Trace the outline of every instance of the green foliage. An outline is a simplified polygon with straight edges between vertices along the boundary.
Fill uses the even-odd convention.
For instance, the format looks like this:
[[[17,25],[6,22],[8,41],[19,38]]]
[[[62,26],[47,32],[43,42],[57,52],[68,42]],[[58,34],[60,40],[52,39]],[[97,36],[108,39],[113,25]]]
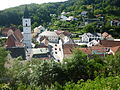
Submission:
[[[119,90],[120,88],[120,76],[116,76],[116,77],[100,78],[97,77],[94,81],[90,80],[85,81],[87,82],[80,81],[82,80],[78,81],[78,83],[77,84],[70,82],[65,84],[67,85],[64,86],[64,90]]]
[[[57,63],[51,60],[47,61],[41,60],[35,60],[31,62],[27,62],[25,63],[24,61],[24,65],[21,61],[16,61],[11,70],[12,74],[13,74],[13,78],[17,79],[23,83],[33,85],[50,85],[56,81],[60,82],[60,78],[59,80],[60,75],[62,75],[62,73],[61,66]]]
[[[116,55],[112,56],[107,56],[105,59],[105,63],[107,63],[106,67],[105,65],[106,72],[106,74],[107,72],[109,76],[115,76],[120,75],[120,66],[119,68],[120,62],[120,53],[119,51]]]
[[[7,39],[5,38],[1,38],[0,41],[0,47],[3,47],[4,46]]]
[[[11,89],[9,85],[7,84],[0,84],[0,90],[10,90]]]
[[[98,23],[93,23],[89,24],[84,27],[83,28],[82,30],[86,32],[92,32],[90,33],[98,32],[97,29],[96,24]]]
[[[68,59],[67,59],[62,63],[64,63],[63,66],[65,72],[67,77],[66,76],[66,80],[71,81],[77,82],[79,79],[85,79],[85,81],[88,77],[87,70],[86,64],[87,66],[87,62],[88,58],[87,60],[87,55],[83,53],[79,50],[75,50],[72,58]]]
[[[6,57],[8,53],[4,48],[0,48],[0,78],[4,77],[4,76],[6,72],[6,70],[4,66],[7,59],[6,58]]]
[[[78,49],[75,49],[72,57],[68,58],[67,58],[61,63],[55,62],[52,60],[39,60],[35,59],[31,61],[27,61],[15,60],[13,64],[12,68],[9,68],[9,72],[11,77],[16,82],[14,82],[7,84],[0,84],[0,85],[3,89],[4,86],[11,89],[12,88],[22,90],[20,89],[33,90],[41,90],[45,89],[54,90],[69,90],[67,89],[74,90],[80,90],[78,89],[85,90],[92,90],[96,89],[100,90],[107,89],[119,89],[120,85],[119,86],[120,76],[119,78],[120,72],[120,67],[119,69],[120,63],[120,53],[118,53],[114,56],[110,55],[111,56],[102,57],[94,55],[90,57],[83,53]]]

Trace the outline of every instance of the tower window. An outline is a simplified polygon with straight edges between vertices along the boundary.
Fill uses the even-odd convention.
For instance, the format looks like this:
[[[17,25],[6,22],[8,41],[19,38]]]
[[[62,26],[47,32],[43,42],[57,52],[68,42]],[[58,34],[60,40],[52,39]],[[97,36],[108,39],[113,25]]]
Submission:
[[[27,27],[27,22],[26,25]]]
[[[57,54],[57,52],[54,53]]]

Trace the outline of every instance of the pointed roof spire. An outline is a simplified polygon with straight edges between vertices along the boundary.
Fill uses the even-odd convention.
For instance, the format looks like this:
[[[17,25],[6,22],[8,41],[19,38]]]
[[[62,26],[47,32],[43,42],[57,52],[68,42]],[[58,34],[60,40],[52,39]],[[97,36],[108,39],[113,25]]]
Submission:
[[[24,18],[29,18],[29,12],[26,4],[24,14]]]

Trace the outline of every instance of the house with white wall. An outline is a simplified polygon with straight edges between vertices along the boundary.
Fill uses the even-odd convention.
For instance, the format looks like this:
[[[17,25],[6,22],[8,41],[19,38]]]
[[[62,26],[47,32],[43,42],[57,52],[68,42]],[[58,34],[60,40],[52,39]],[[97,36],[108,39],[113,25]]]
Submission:
[[[88,44],[87,42],[87,47],[90,47],[95,46],[99,44],[99,40],[94,40],[90,41]]]
[[[88,11],[83,11],[81,12],[81,16],[82,16],[86,17],[88,13]]]
[[[120,20],[113,20],[109,23],[111,23],[111,26],[120,26]]]
[[[63,58],[64,58],[63,49],[63,44],[61,40],[59,40],[59,43],[49,43],[49,46],[51,46],[50,50],[51,48],[50,53],[51,55],[55,61],[62,62]]]
[[[40,41],[39,42],[40,39],[41,37],[46,36],[48,39],[50,43],[58,43],[59,39],[59,36],[55,33],[57,32],[51,31],[45,31],[40,34],[39,35],[37,40],[38,40],[39,43]]]
[[[103,38],[101,34],[102,33],[85,33],[79,37],[81,37],[81,42],[89,43],[90,41],[95,40],[102,40]]]

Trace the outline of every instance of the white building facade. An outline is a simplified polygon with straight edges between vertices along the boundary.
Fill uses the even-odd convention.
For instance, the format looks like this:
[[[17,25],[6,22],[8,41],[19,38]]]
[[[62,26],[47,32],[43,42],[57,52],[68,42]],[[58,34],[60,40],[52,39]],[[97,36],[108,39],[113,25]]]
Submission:
[[[90,41],[95,40],[102,40],[103,38],[101,34],[102,33],[85,33],[79,37],[81,37],[81,42],[89,43]]]
[[[59,39],[59,36],[55,33],[57,32],[51,31],[45,31],[40,34],[39,35],[38,39],[39,41],[42,36],[46,36],[48,39],[50,43],[58,43]]]
[[[32,41],[31,28],[31,20],[28,16],[24,16],[22,19],[23,27],[23,43],[25,44],[25,48],[31,48],[33,46],[31,45]]]

